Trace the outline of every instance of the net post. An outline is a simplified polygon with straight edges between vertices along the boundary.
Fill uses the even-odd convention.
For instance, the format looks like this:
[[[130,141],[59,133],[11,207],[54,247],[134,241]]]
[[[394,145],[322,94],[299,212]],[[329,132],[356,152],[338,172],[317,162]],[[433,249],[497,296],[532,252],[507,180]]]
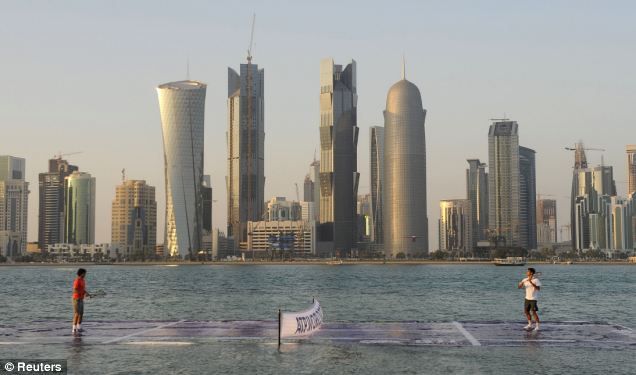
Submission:
[[[279,308],[278,313],[278,344],[279,348],[281,344],[281,328],[282,330],[281,321],[281,311]]]

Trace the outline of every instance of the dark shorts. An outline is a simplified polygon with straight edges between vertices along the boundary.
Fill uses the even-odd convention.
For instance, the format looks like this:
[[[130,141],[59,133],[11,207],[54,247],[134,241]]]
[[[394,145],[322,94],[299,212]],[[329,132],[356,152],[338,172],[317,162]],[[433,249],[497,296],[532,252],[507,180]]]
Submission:
[[[535,311],[535,312],[539,310],[537,302],[537,300],[531,300],[525,299],[524,302],[524,311],[529,313],[531,311]]]
[[[81,315],[83,315],[83,300],[75,299],[73,299],[73,305],[74,313]]]

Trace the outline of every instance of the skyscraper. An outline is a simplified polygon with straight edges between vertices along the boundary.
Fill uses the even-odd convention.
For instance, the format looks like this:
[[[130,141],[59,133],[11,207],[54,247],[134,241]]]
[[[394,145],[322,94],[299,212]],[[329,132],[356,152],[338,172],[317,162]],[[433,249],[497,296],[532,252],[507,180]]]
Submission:
[[[0,157],[0,255],[11,258],[16,257],[26,252],[27,240],[28,188],[28,182],[25,181],[26,167],[26,163],[25,159],[6,155]]]
[[[384,128],[379,126],[370,127],[370,169],[371,207],[371,241],[377,244],[382,244],[384,236],[383,229],[383,219],[382,202],[384,170]]]
[[[96,179],[88,173],[75,171],[65,178],[65,211],[64,242],[74,244],[94,244],[95,238],[95,212],[96,190]]]
[[[535,150],[520,146],[519,149],[519,173],[520,191],[519,202],[520,206],[519,211],[520,219],[519,224],[521,247],[528,249],[537,249],[536,222],[536,175]]]
[[[489,130],[489,172],[488,176],[489,206],[489,227],[492,235],[496,236],[497,242],[510,246],[522,246],[520,231],[520,182],[519,159],[518,126],[517,121],[501,120],[495,120]]]
[[[228,151],[227,202],[228,221],[227,235],[234,238],[234,242],[236,249],[247,246],[247,221],[261,221],[263,216],[265,175],[264,174],[264,69],[258,69],[258,64],[251,64],[251,57],[248,57],[248,64],[240,64],[240,74],[228,67],[228,126],[227,141]]]
[[[627,172],[628,182],[628,186],[627,195],[636,192],[636,144],[626,145],[627,159],[627,166],[628,170]]]
[[[160,85],[157,89],[162,125],[164,152],[165,187],[166,197],[164,252],[170,256],[191,257],[201,248],[202,234],[202,192],[204,160],[204,117],[206,85],[196,81],[180,81]]]
[[[60,156],[49,160],[49,165],[48,172],[39,173],[39,210],[38,241],[40,249],[46,250],[47,246],[62,242],[64,237],[64,223],[65,219],[64,212],[64,179],[73,172],[78,170],[78,167],[70,164]]]
[[[156,224],[157,204],[155,198],[155,188],[146,184],[144,180],[126,180],[116,187],[116,193],[112,205],[111,246],[119,250],[120,254],[128,259],[141,260],[151,259],[155,258],[156,236]]]
[[[486,164],[477,159],[468,159],[469,169],[466,170],[466,176],[467,198],[470,202],[471,206],[471,234],[472,238],[471,243],[473,249],[476,248],[478,241],[484,240],[488,240],[488,212],[489,208],[488,201],[488,174],[486,171]]]
[[[428,254],[428,234],[426,166],[425,123],[426,111],[423,107],[419,89],[412,83],[403,78],[389,89],[384,114],[384,182],[382,187],[384,191],[383,202],[384,247],[386,256],[393,258],[402,254],[408,257]]]
[[[313,212],[314,214],[312,220],[318,222],[320,218],[319,212],[320,210],[320,161],[316,159],[314,155],[314,159],[310,166],[310,170],[309,175],[311,180],[313,184],[313,197],[312,201],[314,204]]]
[[[314,198],[314,183],[311,179],[310,175],[308,173],[305,177],[304,181],[303,190],[303,201],[308,202],[313,202]]]
[[[319,242],[318,246],[321,253],[348,256],[356,246],[356,207],[359,176],[357,169],[357,145],[359,128],[357,126],[357,103],[356,62],[352,60],[344,69],[341,65],[335,65],[333,59],[325,59],[321,61],[320,72],[320,138],[321,148],[320,175]]]
[[[537,203],[537,241],[539,246],[557,243],[557,213],[556,200],[550,199],[539,199]]]
[[[443,251],[453,252],[460,256],[465,257],[472,254],[473,248],[472,243],[471,224],[472,220],[471,207],[471,202],[466,199],[457,199],[453,200],[440,200],[439,240],[439,249]]]

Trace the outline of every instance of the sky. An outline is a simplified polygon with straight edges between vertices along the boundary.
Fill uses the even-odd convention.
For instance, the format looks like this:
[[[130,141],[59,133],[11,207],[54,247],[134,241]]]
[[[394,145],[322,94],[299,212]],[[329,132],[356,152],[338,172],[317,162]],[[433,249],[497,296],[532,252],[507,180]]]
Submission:
[[[588,146],[607,150],[587,152],[590,164],[613,165],[619,194],[626,194],[626,145],[636,143],[634,120],[636,97],[636,3],[628,1],[394,1],[126,1],[5,1],[0,2],[0,154],[26,158],[27,179],[30,183],[28,240],[37,241],[38,173],[46,171],[48,159],[59,153],[81,152],[66,158],[97,178],[96,242],[110,242],[111,204],[124,167],[127,179],[142,179],[156,187],[158,210],[158,243],[163,242],[165,198],[161,127],[156,89],[157,84],[186,79],[189,60],[190,78],[207,83],[205,126],[205,171],[211,175],[214,191],[213,226],[226,229],[226,191],[227,67],[237,68],[246,61],[253,12],[256,16],[253,62],[265,69],[265,197],[284,196],[295,200],[295,182],[301,186],[319,143],[319,65],[322,58],[333,57],[338,64],[357,61],[360,193],[369,192],[369,127],[382,125],[388,87],[400,79],[403,54],[406,61],[406,78],[420,87],[426,114],[429,237],[431,249],[436,249],[440,199],[464,199],[466,159],[477,158],[487,162],[487,136],[491,118],[506,117],[519,122],[519,144],[536,150],[537,192],[557,201],[559,226],[569,224],[569,200],[573,154],[563,148],[581,140]]]

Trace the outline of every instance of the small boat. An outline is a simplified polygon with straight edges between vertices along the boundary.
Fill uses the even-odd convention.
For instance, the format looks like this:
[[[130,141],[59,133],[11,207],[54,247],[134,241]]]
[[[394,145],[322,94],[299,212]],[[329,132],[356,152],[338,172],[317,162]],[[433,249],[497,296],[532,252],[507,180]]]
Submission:
[[[524,257],[507,257],[505,258],[495,258],[494,261],[494,265],[497,266],[523,266],[525,265],[525,261]]]
[[[326,264],[331,265],[342,265],[343,263],[343,261],[341,260],[331,260],[326,262],[328,263]]]

